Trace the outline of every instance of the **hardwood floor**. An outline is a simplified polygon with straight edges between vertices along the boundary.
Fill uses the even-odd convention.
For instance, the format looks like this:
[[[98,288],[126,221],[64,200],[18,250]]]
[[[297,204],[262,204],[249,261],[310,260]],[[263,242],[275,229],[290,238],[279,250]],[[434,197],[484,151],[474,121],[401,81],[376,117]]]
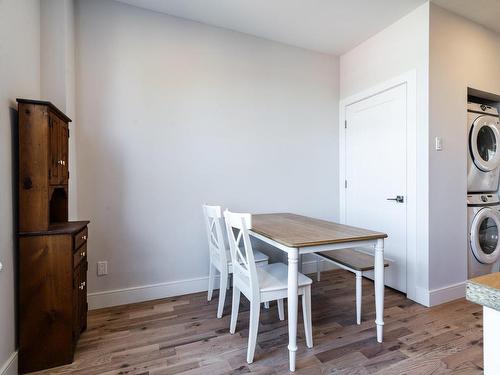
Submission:
[[[275,374],[288,374],[287,321],[279,321],[276,304],[272,304],[269,310],[262,309],[257,346],[254,363],[249,365],[245,362],[249,319],[248,302],[242,297],[236,335],[229,335],[230,293],[226,301],[223,319],[216,319],[217,294],[208,304],[206,292],[89,312],[88,329],[79,340],[74,363],[37,374],[195,374],[240,374],[244,373]],[[482,307],[462,299],[429,309],[407,300],[403,295],[390,289],[386,289],[385,335],[383,344],[376,343],[373,283],[363,279],[363,323],[359,326],[355,324],[355,277],[342,269],[323,273],[321,282],[313,284],[312,302],[314,341],[314,349],[306,349],[302,324],[299,324],[297,374],[382,374],[386,375],[417,374],[482,374]]]

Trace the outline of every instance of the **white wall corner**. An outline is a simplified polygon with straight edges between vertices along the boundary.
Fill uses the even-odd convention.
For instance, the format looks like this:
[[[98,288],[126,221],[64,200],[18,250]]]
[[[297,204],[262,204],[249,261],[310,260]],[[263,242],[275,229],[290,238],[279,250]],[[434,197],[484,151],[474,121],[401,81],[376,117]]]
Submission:
[[[17,351],[12,353],[5,363],[1,365],[0,370],[0,375],[17,375],[18,373],[18,353]]]
[[[425,288],[420,287],[416,286],[415,302],[416,302],[424,306],[429,307],[430,307],[430,295],[429,291]]]
[[[466,285],[466,281],[446,286],[441,288],[430,290],[429,295],[429,306],[434,306],[451,301],[457,299],[465,297]]]

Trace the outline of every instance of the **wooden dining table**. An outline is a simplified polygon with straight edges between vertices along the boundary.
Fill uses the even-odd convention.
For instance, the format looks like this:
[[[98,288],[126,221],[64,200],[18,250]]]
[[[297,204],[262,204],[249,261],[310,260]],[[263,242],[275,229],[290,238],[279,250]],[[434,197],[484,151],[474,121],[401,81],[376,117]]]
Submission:
[[[375,291],[377,342],[382,342],[383,338],[384,278],[384,239],[387,238],[387,234],[290,213],[273,213],[271,214],[258,214],[252,215],[252,227],[248,234],[285,252],[288,258],[288,320],[289,342],[288,346],[290,371],[295,371],[296,363],[297,339],[298,289],[299,258],[301,255],[326,251],[357,247],[374,247],[375,263],[374,275]]]

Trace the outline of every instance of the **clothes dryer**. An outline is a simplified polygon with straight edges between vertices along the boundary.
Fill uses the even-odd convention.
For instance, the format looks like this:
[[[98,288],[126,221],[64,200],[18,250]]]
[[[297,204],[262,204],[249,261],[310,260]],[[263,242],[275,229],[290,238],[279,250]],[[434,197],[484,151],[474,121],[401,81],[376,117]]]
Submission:
[[[497,192],[500,173],[500,128],[498,112],[496,108],[484,104],[472,103],[468,103],[468,121],[469,127],[468,160],[468,193],[483,192]]]
[[[500,255],[500,243],[499,239],[500,225],[500,202],[497,194],[468,194],[467,198],[468,210],[468,277],[471,278],[498,271]]]

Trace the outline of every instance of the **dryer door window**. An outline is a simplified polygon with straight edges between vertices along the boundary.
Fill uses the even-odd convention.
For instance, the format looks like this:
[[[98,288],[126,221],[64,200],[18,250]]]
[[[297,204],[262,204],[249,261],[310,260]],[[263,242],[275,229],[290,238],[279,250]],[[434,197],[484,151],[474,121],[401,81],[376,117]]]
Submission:
[[[498,239],[499,229],[497,225],[494,220],[490,217],[486,217],[481,223],[479,229],[478,237],[479,241],[479,245],[482,251],[486,254],[492,254],[496,249],[498,245]]]
[[[477,139],[477,146],[478,152],[482,160],[487,161],[493,160],[497,150],[497,140],[494,132],[490,126],[482,126],[478,132]]]
[[[485,172],[488,172],[493,170],[500,166],[500,150],[498,149],[500,141],[500,133],[498,120],[495,116],[484,115],[479,117],[475,120],[471,129],[469,143],[471,155],[475,165],[481,170]]]
[[[499,240],[500,224],[500,216],[497,210],[494,210],[490,208],[482,208],[476,215],[473,220],[471,228],[471,248],[477,260],[482,263],[488,264],[496,262],[500,256],[500,244]]]

